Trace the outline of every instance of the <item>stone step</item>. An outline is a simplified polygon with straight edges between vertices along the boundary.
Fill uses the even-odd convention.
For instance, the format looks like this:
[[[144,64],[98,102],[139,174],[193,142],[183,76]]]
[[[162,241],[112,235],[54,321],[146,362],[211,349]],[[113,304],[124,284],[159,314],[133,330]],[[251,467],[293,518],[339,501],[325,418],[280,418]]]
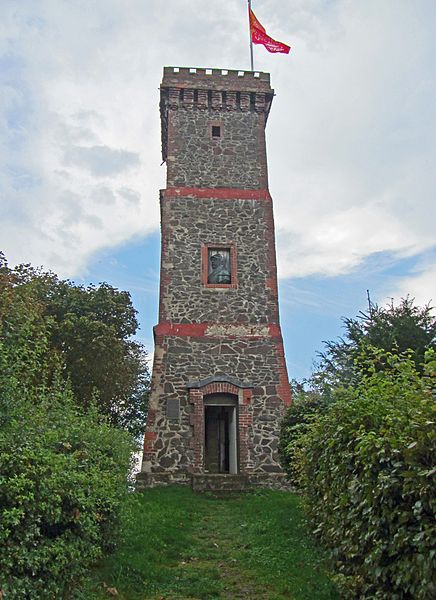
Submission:
[[[211,492],[215,493],[244,492],[254,489],[246,475],[238,474],[194,474],[191,480],[192,489],[197,492]]]
[[[231,492],[246,492],[264,488],[287,490],[295,491],[288,482],[284,473],[262,473],[240,474],[218,474],[204,473],[191,475],[185,472],[169,472],[151,473],[141,472],[136,475],[136,489],[139,491],[152,487],[156,487],[170,485],[191,485],[192,489],[197,492],[210,491],[217,495],[222,493],[224,495]]]

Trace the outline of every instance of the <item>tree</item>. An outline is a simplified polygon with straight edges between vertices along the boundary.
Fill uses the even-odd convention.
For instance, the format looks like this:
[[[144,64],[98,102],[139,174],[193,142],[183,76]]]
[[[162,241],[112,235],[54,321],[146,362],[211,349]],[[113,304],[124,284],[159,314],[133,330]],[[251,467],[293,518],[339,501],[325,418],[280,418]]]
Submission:
[[[65,380],[69,380],[75,400],[79,405],[86,408],[95,402],[101,414],[106,416],[109,423],[126,429],[137,437],[143,432],[146,414],[149,384],[149,374],[144,346],[130,338],[136,333],[138,326],[135,310],[128,292],[120,291],[106,283],[102,283],[98,286],[79,286],[67,280],[60,280],[55,274],[25,265],[10,270],[5,259],[0,256],[0,269],[3,303],[7,303],[7,297],[12,296],[19,298],[31,294],[41,309],[41,317],[48,332],[46,352],[54,363],[59,362],[63,364],[62,375]]]
[[[436,320],[432,313],[433,309],[430,305],[419,307],[414,304],[414,299],[407,297],[401,299],[399,304],[395,305],[393,301],[384,308],[370,302],[368,312],[361,311],[356,318],[344,318],[346,332],[344,338],[334,341],[328,341],[324,342],[326,349],[321,354],[316,376],[323,386],[336,387],[346,384],[355,382],[359,372],[359,357],[366,348],[372,347],[395,353],[401,353],[411,350],[413,360],[418,370],[422,371],[425,352],[430,349],[436,349]],[[380,362],[379,368],[384,368],[384,363]]]

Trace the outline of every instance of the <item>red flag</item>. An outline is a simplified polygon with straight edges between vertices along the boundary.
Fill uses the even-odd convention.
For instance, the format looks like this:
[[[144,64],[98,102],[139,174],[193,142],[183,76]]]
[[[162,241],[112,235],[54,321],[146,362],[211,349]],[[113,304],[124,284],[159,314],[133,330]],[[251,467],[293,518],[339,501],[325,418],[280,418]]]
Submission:
[[[279,42],[268,36],[265,29],[258,20],[254,14],[254,12],[249,8],[250,29],[251,33],[251,39],[254,44],[259,44],[263,45],[269,52],[274,53],[283,53],[288,54],[290,50],[290,46],[283,43]]]

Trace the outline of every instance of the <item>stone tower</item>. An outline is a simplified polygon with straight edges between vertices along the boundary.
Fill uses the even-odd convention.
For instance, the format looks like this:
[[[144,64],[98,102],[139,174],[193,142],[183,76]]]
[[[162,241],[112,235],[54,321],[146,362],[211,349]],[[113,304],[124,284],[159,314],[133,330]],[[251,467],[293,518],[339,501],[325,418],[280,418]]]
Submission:
[[[159,322],[154,328],[155,346],[151,396],[145,440],[142,471],[138,476],[138,486],[193,482],[194,487],[224,487],[237,479],[239,485],[279,485],[283,477],[277,456],[278,426],[285,407],[291,400],[279,321],[275,246],[272,201],[268,190],[265,127],[274,94],[268,73],[166,67],[164,71],[160,103],[163,160],[167,163],[167,186],[160,194],[161,218],[161,260]]]

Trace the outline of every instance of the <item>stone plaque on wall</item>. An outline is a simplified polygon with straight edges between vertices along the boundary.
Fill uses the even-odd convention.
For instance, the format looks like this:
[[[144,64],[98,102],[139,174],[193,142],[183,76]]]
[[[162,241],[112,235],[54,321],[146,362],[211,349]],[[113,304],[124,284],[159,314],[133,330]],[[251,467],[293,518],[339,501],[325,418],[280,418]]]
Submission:
[[[168,399],[167,402],[167,408],[166,412],[168,420],[169,419],[179,419],[180,415],[179,400],[177,399]]]

